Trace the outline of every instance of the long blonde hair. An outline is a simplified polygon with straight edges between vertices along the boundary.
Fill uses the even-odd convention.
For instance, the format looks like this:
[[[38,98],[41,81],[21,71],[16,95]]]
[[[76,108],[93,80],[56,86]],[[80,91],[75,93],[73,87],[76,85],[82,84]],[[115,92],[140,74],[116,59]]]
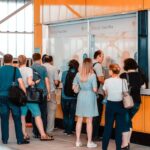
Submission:
[[[92,61],[90,58],[85,58],[82,65],[80,72],[80,81],[82,82],[86,82],[88,78],[89,74],[91,74],[93,72],[93,68]]]

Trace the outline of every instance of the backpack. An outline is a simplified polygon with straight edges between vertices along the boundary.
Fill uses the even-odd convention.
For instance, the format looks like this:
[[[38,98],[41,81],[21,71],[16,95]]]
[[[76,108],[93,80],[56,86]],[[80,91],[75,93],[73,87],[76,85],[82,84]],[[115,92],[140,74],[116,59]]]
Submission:
[[[77,96],[76,92],[75,94],[73,88],[72,90],[73,81],[77,73],[77,71],[72,69],[68,71],[66,76],[64,88],[64,94],[67,96],[72,97],[76,97]]]
[[[98,79],[98,77],[94,68],[95,65],[99,63],[100,62],[95,62],[93,65],[93,69],[95,76],[96,74],[97,85],[98,89],[100,87],[100,83]]]

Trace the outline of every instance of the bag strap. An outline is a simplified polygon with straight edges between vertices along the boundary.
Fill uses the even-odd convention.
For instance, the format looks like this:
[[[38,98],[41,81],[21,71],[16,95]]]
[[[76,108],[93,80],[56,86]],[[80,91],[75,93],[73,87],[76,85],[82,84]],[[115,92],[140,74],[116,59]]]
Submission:
[[[14,69],[13,80],[14,84],[16,81],[16,67],[14,67]]]
[[[126,83],[125,83],[125,79],[122,79],[122,92],[123,94],[123,89],[124,83],[125,85],[125,87],[128,92],[128,87]]]
[[[95,62],[93,65],[93,67],[97,64],[99,64],[99,62]]]
[[[33,68],[32,67],[33,72],[37,75],[40,80],[41,78],[41,77],[39,73]]]

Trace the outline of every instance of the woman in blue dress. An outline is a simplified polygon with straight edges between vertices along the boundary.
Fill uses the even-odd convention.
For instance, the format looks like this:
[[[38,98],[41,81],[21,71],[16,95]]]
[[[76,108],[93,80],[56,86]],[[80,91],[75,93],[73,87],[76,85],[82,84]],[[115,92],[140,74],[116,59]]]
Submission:
[[[77,99],[76,115],[78,118],[77,117],[76,132],[76,146],[78,147],[82,146],[82,144],[80,138],[81,131],[83,119],[85,116],[86,120],[87,128],[87,133],[88,139],[87,146],[88,148],[92,148],[97,147],[97,144],[93,143],[92,140],[92,118],[96,116],[98,116],[98,111],[96,97],[97,87],[96,76],[93,72],[92,60],[89,58],[85,58],[84,60],[80,71],[76,76],[73,83],[73,88],[75,92],[79,91],[79,93]],[[77,90],[78,89],[80,90]]]

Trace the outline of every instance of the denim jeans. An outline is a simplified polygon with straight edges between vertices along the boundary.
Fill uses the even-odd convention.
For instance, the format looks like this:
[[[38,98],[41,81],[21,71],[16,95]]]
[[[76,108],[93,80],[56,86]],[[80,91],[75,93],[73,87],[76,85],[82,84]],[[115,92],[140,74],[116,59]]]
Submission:
[[[44,97],[45,100],[41,103],[39,105],[41,113],[42,122],[43,122],[44,131],[46,132],[47,124],[47,96]],[[40,134],[36,126],[34,118],[32,118],[33,130],[33,134],[36,136],[40,136]]]
[[[68,99],[70,100],[64,99],[62,97],[61,106],[62,104],[63,115],[63,119],[64,129],[67,134],[71,134],[74,128],[75,118],[76,104],[76,99],[70,99],[72,100]]]
[[[7,142],[9,138],[9,119],[10,111],[11,111],[14,122],[16,135],[17,141],[18,143],[23,141],[22,125],[21,122],[21,112],[20,107],[17,106],[13,104],[9,101],[8,97],[0,97],[0,109],[1,125],[2,141],[5,142]]]
[[[114,121],[116,121],[115,124],[116,122],[115,132],[116,130],[115,134],[116,148],[116,150],[121,150],[122,137],[122,133],[124,129],[125,119],[126,110],[124,109],[123,104],[122,102],[114,102],[108,101],[106,106],[105,117],[105,124],[103,136],[102,145],[102,150],[107,150],[110,138],[111,138],[112,129],[113,127]]]

